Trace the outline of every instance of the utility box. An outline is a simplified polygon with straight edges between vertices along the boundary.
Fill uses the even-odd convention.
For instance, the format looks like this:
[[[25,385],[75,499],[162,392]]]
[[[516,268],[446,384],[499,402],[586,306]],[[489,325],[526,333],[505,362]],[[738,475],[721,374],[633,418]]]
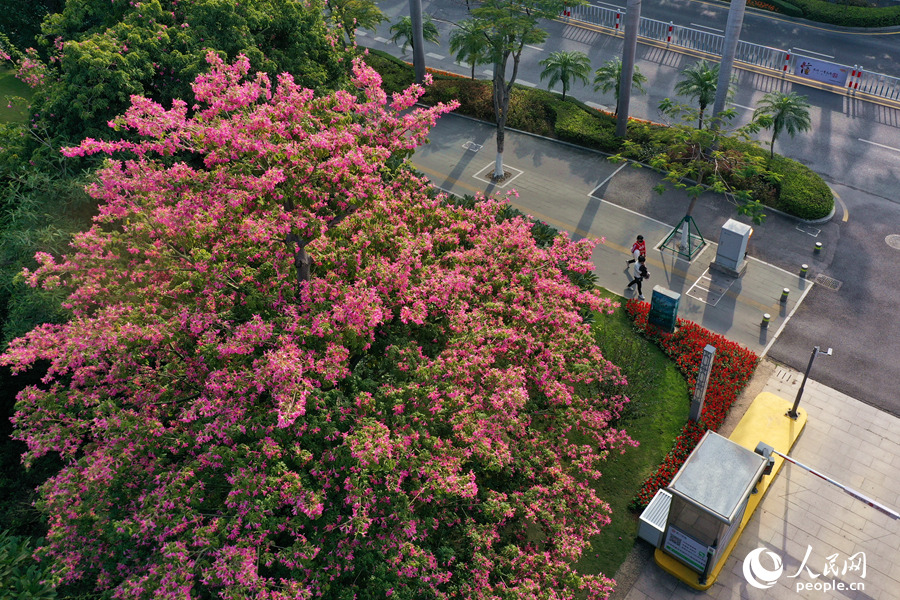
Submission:
[[[743,274],[747,266],[746,255],[748,242],[753,230],[750,226],[730,218],[722,227],[716,257],[710,268],[737,277]]]
[[[639,519],[639,524],[638,537],[646,541],[655,547],[660,548],[663,542],[672,495],[664,489],[659,489],[656,493],[651,501],[642,512]]]
[[[656,326],[668,333],[673,333],[676,327],[677,321],[677,314],[679,306],[681,294],[665,288],[657,284],[653,289],[651,299],[651,304],[648,316],[648,323]]]
[[[707,432],[665,490],[671,494],[671,503],[668,514],[664,541],[660,549],[698,573],[698,583],[705,584],[708,575],[717,564],[741,523],[748,501],[763,473],[767,462],[765,457],[711,431]]]

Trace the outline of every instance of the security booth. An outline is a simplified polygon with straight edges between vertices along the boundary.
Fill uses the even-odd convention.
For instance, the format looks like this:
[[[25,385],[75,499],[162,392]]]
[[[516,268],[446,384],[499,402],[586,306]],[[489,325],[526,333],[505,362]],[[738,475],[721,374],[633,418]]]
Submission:
[[[725,554],[725,550],[740,526],[748,501],[761,477],[766,473],[770,462],[767,457],[746,448],[712,431],[707,431],[665,490],[672,496],[660,549],[698,573],[698,583],[705,584],[708,575]]]

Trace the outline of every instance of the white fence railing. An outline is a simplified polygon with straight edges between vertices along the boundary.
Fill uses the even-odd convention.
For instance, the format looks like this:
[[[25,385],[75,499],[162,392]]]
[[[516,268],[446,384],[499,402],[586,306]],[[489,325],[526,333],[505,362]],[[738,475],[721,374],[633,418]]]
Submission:
[[[795,54],[791,49],[785,50],[739,41],[735,57],[736,61],[771,71],[775,74],[804,76],[798,73],[797,66],[813,60],[836,70],[835,85],[850,94],[862,93],[895,101],[900,100],[900,78],[868,71],[858,65],[844,65],[837,63],[825,63],[819,58]],[[639,25],[639,37],[664,43],[668,45],[717,56],[722,56],[725,36],[692,28],[641,17]],[[616,34],[624,30],[625,9],[615,9],[592,5],[583,5],[570,8],[566,18],[612,30]],[[807,77],[815,81],[823,80]]]

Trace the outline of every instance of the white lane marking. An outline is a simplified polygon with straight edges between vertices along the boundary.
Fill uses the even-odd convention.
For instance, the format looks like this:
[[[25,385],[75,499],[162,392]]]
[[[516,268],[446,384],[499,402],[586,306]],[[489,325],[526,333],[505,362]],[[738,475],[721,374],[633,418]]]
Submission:
[[[859,141],[876,146],[882,148],[895,151],[900,153],[900,148],[889,146],[871,141],[866,139],[858,138]]]
[[[689,24],[697,27],[714,31],[722,33],[724,33],[724,30],[722,29],[707,26],[703,25],[692,22]]]
[[[835,58],[834,56],[821,53],[809,50],[794,47],[793,49],[795,53],[808,53],[833,59]]]

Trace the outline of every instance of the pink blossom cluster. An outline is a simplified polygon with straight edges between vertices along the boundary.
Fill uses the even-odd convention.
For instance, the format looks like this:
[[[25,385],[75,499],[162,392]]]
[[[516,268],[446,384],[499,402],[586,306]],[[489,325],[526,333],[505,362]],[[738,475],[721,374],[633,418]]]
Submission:
[[[48,554],[63,582],[123,599],[356,597],[445,598],[606,598],[614,583],[601,575],[580,575],[572,565],[611,516],[592,486],[607,455],[634,444],[624,431],[611,427],[627,399],[595,391],[624,383],[618,368],[604,359],[579,311],[608,311],[611,303],[572,284],[566,272],[589,270],[593,243],[559,237],[546,249],[537,248],[525,219],[498,220],[503,202],[488,199],[467,210],[428,193],[428,182],[393,164],[426,140],[429,127],[452,106],[414,109],[421,87],[387,98],[374,71],[356,61],[352,89],[322,96],[297,87],[289,75],[249,77],[246,58],[228,66],[210,54],[211,71],[195,82],[196,105],[177,102],[169,109],[139,97],[115,124],[134,133],[127,141],[86,141],[66,155],[111,154],[89,191],[100,203],[94,226],[76,237],[68,256],[39,255],[40,268],[26,275],[33,285],[63,288],[71,318],[66,324],[46,324],[12,343],[0,362],[20,371],[41,360],[51,364],[42,385],[21,392],[14,419],[17,438],[27,442],[26,463],[50,451],[61,454],[67,466],[41,488],[41,507],[49,518]],[[299,276],[298,261],[304,251],[314,261],[310,277]]]

